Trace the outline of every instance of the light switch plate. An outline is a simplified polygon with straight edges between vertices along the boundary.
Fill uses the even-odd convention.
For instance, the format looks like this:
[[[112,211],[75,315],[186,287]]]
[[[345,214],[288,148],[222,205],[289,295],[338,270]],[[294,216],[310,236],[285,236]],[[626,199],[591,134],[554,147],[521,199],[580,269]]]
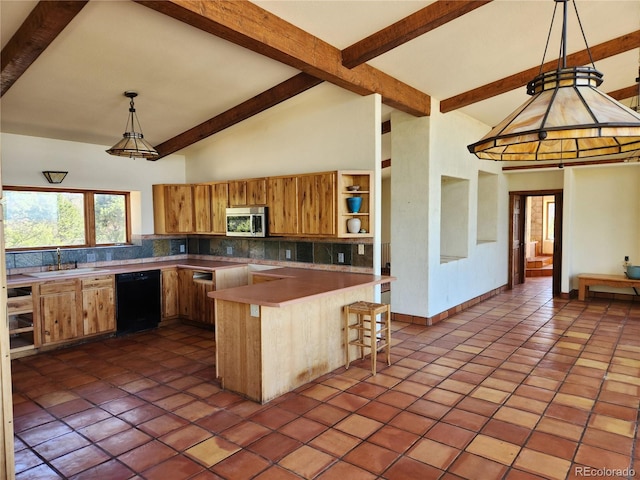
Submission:
[[[183,244],[182,243],[179,247],[180,254],[181,253],[185,253],[186,249],[186,246]]]
[[[250,316],[255,317],[259,317],[260,315],[260,309],[259,305],[254,304],[250,304]]]
[[[345,259],[344,258],[344,253],[340,252],[337,255],[337,259],[338,263],[344,263]]]
[[[292,259],[291,258],[291,251],[290,249],[286,249],[285,252],[285,258],[288,260]]]
[[[227,245],[226,250],[227,255],[232,255],[233,253],[233,248],[232,246],[228,246]]]
[[[363,244],[358,244],[358,254],[360,255],[364,255],[365,253],[365,245]]]

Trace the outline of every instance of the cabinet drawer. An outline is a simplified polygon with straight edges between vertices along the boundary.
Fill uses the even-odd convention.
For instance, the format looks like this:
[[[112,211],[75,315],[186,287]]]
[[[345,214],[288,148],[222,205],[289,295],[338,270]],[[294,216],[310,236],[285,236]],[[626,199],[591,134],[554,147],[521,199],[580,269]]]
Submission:
[[[63,292],[75,291],[76,287],[76,279],[70,279],[63,281],[47,282],[40,284],[40,294],[43,295],[57,294]]]
[[[7,300],[8,314],[13,314],[31,312],[33,309],[33,300],[31,296],[22,296],[9,298]]]
[[[113,277],[109,276],[102,276],[98,277],[94,277],[82,279],[82,289],[93,288],[108,288],[114,286],[114,281]]]

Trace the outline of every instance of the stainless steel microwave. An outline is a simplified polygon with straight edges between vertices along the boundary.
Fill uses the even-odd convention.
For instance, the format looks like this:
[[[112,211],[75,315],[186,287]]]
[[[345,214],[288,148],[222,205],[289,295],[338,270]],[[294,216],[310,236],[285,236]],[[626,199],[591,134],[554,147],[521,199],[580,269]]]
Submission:
[[[234,207],[226,209],[226,232],[227,236],[266,237],[266,207],[253,207]]]

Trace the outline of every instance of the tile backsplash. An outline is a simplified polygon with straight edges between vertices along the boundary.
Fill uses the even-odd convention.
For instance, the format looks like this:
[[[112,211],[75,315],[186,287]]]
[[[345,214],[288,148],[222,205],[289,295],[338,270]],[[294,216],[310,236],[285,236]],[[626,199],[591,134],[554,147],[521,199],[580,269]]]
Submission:
[[[214,236],[208,237],[199,236],[167,237],[150,236],[143,238],[132,245],[89,248],[70,248],[61,250],[61,263],[68,268],[76,264],[85,264],[113,262],[123,263],[130,261],[191,255],[234,258],[235,259],[262,260],[278,262],[295,262],[304,264],[346,266],[366,268],[373,268],[373,243],[364,243],[364,255],[358,254],[358,244],[351,242],[337,242],[313,240],[283,239],[272,237],[258,239],[234,238]],[[40,250],[34,251],[6,252],[7,274],[19,273],[24,269],[46,269],[57,264],[56,250]]]

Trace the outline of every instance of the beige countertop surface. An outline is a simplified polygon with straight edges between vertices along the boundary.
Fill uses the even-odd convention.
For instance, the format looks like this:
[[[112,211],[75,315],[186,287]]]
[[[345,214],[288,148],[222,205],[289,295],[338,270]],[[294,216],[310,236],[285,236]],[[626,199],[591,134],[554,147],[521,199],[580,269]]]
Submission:
[[[208,296],[217,299],[249,304],[253,304],[272,307],[283,307],[293,304],[303,302],[338,293],[342,291],[377,285],[395,280],[395,277],[366,274],[283,267],[254,272],[254,274],[277,277],[276,280],[209,292]]]

